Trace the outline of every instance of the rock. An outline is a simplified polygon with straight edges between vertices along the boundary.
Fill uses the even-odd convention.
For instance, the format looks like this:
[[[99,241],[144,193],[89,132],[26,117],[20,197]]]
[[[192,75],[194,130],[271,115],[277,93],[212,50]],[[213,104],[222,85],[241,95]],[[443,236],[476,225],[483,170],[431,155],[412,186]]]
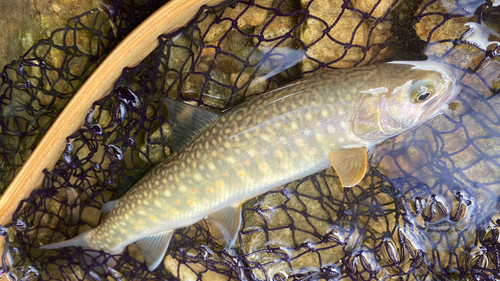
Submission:
[[[66,1],[38,0],[34,1],[28,0],[21,0],[19,1],[0,1],[0,11],[2,11],[2,16],[0,20],[0,37],[4,39],[0,44],[0,69],[3,69],[4,65],[19,57],[31,47],[36,42],[41,39],[48,38],[53,30],[60,28],[65,26],[68,19],[99,6],[101,2],[96,0],[70,1]]]
[[[169,139],[172,138],[172,130],[171,126],[167,123],[165,123],[159,128],[153,131],[153,132],[148,138],[147,134],[145,137],[144,144],[139,148],[143,154],[139,154],[141,160],[147,163],[150,161],[154,164],[158,164],[168,157],[171,153],[170,147],[167,144]]]
[[[226,34],[232,24],[232,20],[224,20],[220,22],[215,22],[216,16],[215,14],[208,14],[207,16],[200,24],[201,35],[205,34],[204,30],[208,30],[204,38],[203,38],[205,42],[214,42],[220,40],[222,36]]]
[[[256,1],[249,4],[243,3],[239,3],[233,8],[228,8],[218,15],[212,14],[208,14],[199,25],[200,33],[202,35],[208,30],[207,34],[204,38],[204,42],[212,42],[220,40],[227,32],[235,20],[237,25],[240,30],[261,25],[265,20],[269,10],[255,6],[258,5],[265,7],[271,7],[273,0],[254,0]],[[222,21],[217,21],[218,18],[223,19]]]
[[[240,73],[232,73],[230,77],[232,84],[236,86],[238,90],[234,93],[235,102],[240,100],[243,96],[243,95],[247,97],[251,95],[262,93],[266,92],[267,90],[271,90],[276,88],[278,86],[274,83],[269,84],[265,82],[267,81],[263,81],[259,83],[257,79],[253,79],[249,81],[252,77],[250,73],[244,72]]]
[[[217,109],[221,110],[227,108],[230,101],[231,92],[230,73],[214,68],[208,76],[202,74],[191,75],[189,81],[186,81],[182,89],[185,94],[183,96],[187,98],[199,100],[201,95],[201,101],[204,106],[212,110]],[[209,78],[205,84],[207,77]]]
[[[473,15],[467,16],[457,7],[453,3],[444,1],[435,1],[429,5],[430,0],[422,1],[422,3],[417,11],[415,15],[423,15],[420,19],[414,26],[417,36],[422,40],[428,43],[426,54],[440,57],[444,54],[451,50],[451,53],[448,54],[446,60],[454,64],[465,68],[474,65],[474,61],[479,59],[478,57],[484,55],[483,51],[472,45],[466,44],[454,45],[454,40],[461,38],[470,28],[466,23],[479,21],[477,15]],[[446,20],[441,14],[446,14],[452,10],[456,12],[456,16]],[[436,26],[439,26],[436,30]]]
[[[297,21],[295,16],[274,16],[269,16],[265,24],[259,26],[254,30],[253,34],[262,37],[263,41],[258,40],[260,39],[256,37],[252,38],[255,45],[256,45],[260,42],[259,47],[264,47],[268,48],[271,47],[278,46],[282,48],[297,48],[297,42],[291,38],[289,38],[283,41],[282,40],[286,35],[291,33],[292,28],[296,25]]]
[[[245,226],[242,230],[243,251],[249,261],[262,265],[262,267],[253,269],[253,274],[260,280],[265,280],[278,274],[285,278],[293,272],[306,272],[314,268],[319,268],[323,264],[333,264],[342,258],[344,254],[341,247],[335,240],[318,240],[318,236],[333,236],[329,219],[334,213],[324,211],[330,207],[337,209],[339,206],[329,206],[326,201],[321,200],[322,194],[329,194],[340,200],[342,195],[339,191],[338,180],[334,178],[326,184],[320,177],[312,176],[309,180],[292,182],[281,192],[282,187],[259,198],[259,211],[244,211]],[[250,200],[243,206],[254,209],[255,201]],[[326,173],[331,176],[333,169],[329,169]],[[321,261],[318,260],[318,255],[321,255]],[[255,233],[256,229],[263,229]],[[314,253],[310,252],[315,247]],[[302,197],[301,194],[308,194]],[[287,261],[291,261],[290,265]]]
[[[175,71],[176,72],[189,72],[191,65],[191,61],[190,59],[192,55],[198,53],[196,45],[191,43],[191,38],[184,34],[183,34],[170,39],[172,44],[167,44],[163,51],[167,60],[166,65],[166,70],[162,64],[159,70],[163,72]]]
[[[365,13],[367,13],[376,18],[380,18],[387,14],[390,9],[393,9],[399,5],[404,1],[402,0],[354,0],[352,2],[352,6],[357,9]],[[376,4],[376,9],[375,7]]]
[[[307,47],[307,55],[311,58],[327,64],[329,67],[342,68],[348,67],[365,60],[371,58],[371,53],[365,53],[363,47],[366,46],[366,41],[368,34],[368,28],[365,22],[361,23],[362,17],[354,11],[346,9],[328,34],[330,36],[326,36],[323,31],[336,21],[339,14],[330,14],[327,18],[323,18],[328,25],[323,22],[313,18],[307,18],[305,23],[301,29],[300,38]],[[316,69],[318,65],[317,61],[309,60],[304,60],[302,67],[302,71],[310,71]],[[311,15],[320,16],[315,14],[311,9]],[[362,47],[356,47],[352,45],[357,45]],[[330,35],[335,41],[331,40]],[[354,39],[352,39],[354,33]]]
[[[264,8],[271,8],[271,4],[273,3],[273,0],[255,0],[248,5],[244,3],[238,3],[235,8],[227,8],[223,15],[236,20],[237,18],[237,27],[240,29],[244,29],[261,25],[265,20],[269,10]],[[255,5],[257,5],[264,7],[263,9]]]
[[[368,63],[375,53],[381,50],[377,43],[385,42],[389,35],[390,23],[386,22],[380,23],[367,21],[358,13],[352,10],[342,8],[343,1],[336,0],[332,1],[326,0],[313,1],[309,6],[309,2],[304,0],[301,4],[303,8],[308,7],[310,15],[305,21],[300,30],[300,38],[306,46],[307,55],[312,59],[305,59],[302,64],[302,71],[314,71],[319,65],[318,61],[334,68],[344,68],[356,65],[362,65]],[[330,31],[326,35],[324,31],[331,27]],[[320,17],[323,20],[319,20],[314,17]],[[372,26],[376,27],[372,30]]]
[[[225,274],[218,273],[203,265],[198,262],[185,262],[181,263],[170,255],[167,255],[164,261],[165,268],[177,278],[184,281],[193,281],[200,280],[200,276],[202,281],[217,281],[228,280],[228,276]],[[197,251],[193,249],[187,251],[186,255],[194,257],[200,255]],[[222,269],[222,264],[220,259],[218,259],[220,267],[217,269]],[[225,267],[224,270],[229,271],[229,267]],[[214,258],[213,256],[210,258]]]

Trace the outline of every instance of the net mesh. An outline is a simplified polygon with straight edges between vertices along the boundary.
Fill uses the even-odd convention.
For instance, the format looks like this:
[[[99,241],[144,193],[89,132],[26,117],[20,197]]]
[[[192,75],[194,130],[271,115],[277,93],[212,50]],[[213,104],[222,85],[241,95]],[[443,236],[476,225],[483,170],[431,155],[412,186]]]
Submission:
[[[111,258],[118,264],[105,274],[120,280],[407,280],[491,280],[500,277],[500,239],[497,227],[500,223],[498,204],[500,125],[498,102],[500,68],[498,57],[498,9],[487,3],[475,1],[322,1],[255,0],[223,3],[214,7],[204,7],[186,28],[159,38],[161,45],[138,66],[124,70],[112,93],[94,104],[83,128],[69,137],[71,141],[54,170],[46,173],[42,186],[22,202],[27,205],[16,212],[14,223],[0,229],[0,234],[9,239],[9,250],[3,260],[14,257],[15,267],[2,266],[8,274],[49,280],[84,280],[99,279],[96,268]],[[176,230],[164,262],[153,272],[148,271],[137,248],[132,244],[121,255],[71,248],[48,251],[36,249],[41,245],[70,238],[98,225],[103,216],[100,210],[104,203],[118,198],[155,164],[160,162],[172,152],[167,110],[161,100],[166,97],[176,98],[219,112],[251,97],[323,68],[339,68],[397,59],[424,59],[425,55],[437,57],[455,67],[459,73],[462,92],[447,114],[439,116],[417,129],[382,143],[372,155],[370,171],[360,185],[341,192],[335,172],[330,169],[290,183],[246,202],[243,209],[243,220],[235,248],[225,251],[206,230],[203,223]],[[40,79],[22,78],[25,65],[18,62],[4,69],[2,89],[15,89],[24,95],[17,97],[2,90],[3,125],[12,117],[5,110],[9,104],[38,100],[40,91],[53,98],[61,96],[56,87],[46,89]],[[35,139],[43,129],[15,129],[2,125],[2,133],[10,130],[16,141],[4,140],[1,144],[4,159],[23,158],[24,144],[12,146],[19,139]],[[92,67],[75,74],[70,63],[56,72],[66,84],[74,80],[74,90]],[[99,42],[109,41],[109,29],[94,28],[93,38]],[[56,48],[56,40],[46,40],[33,47],[31,52],[43,48]],[[54,118],[57,114],[55,107],[43,107],[43,113]],[[34,52],[36,66],[43,65],[45,57]],[[73,44],[71,55],[80,54],[81,46]],[[301,49],[299,65],[294,58],[294,49]],[[135,5],[123,14],[132,17]],[[73,25],[69,25],[56,33],[70,31]],[[257,79],[272,77],[260,83],[251,83]]]
[[[53,31],[50,37],[40,41],[29,49],[21,58],[4,67],[0,75],[1,110],[0,129],[1,154],[0,181],[0,195],[7,188],[17,172],[60,112],[75,93],[81,84],[116,44],[153,12],[141,8],[146,4],[156,7],[162,1],[143,1],[143,4],[119,2],[109,5],[105,5],[100,9],[92,10],[68,20],[65,27]]]

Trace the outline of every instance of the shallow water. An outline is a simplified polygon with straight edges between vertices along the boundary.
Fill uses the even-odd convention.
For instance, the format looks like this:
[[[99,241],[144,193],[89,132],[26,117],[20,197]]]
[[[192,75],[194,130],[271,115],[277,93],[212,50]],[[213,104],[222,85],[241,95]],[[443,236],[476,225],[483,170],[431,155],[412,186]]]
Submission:
[[[456,68],[460,75],[461,94],[451,108],[425,125],[381,144],[371,156],[370,171],[360,185],[340,192],[335,172],[330,169],[286,185],[245,203],[243,212],[244,220],[235,249],[224,251],[199,224],[178,230],[167,253],[166,266],[149,273],[133,245],[120,257],[113,273],[128,279],[157,280],[168,278],[215,280],[240,279],[309,280],[428,280],[484,280],[500,277],[499,210],[498,202],[500,177],[500,116],[497,96],[500,86],[500,67],[498,57],[498,23],[481,21],[497,11],[480,2],[448,3],[443,7],[438,0],[428,3],[404,2],[390,16],[374,18],[351,6],[344,6],[343,14],[333,19],[317,19],[337,7],[334,1],[316,1],[301,9],[300,3],[284,1],[272,3],[260,2],[237,6],[230,13],[201,15],[195,20],[200,26],[188,25],[183,35],[164,36],[160,49],[139,66],[124,73],[112,95],[98,102],[85,127],[72,137],[73,142],[54,172],[47,174],[42,189],[33,194],[24,210],[15,215],[28,225],[16,228],[11,245],[18,245],[17,265],[30,264],[41,271],[41,279],[82,280],[90,276],[91,269],[81,262],[86,251],[70,249],[46,252],[36,249],[39,245],[68,238],[97,225],[101,217],[100,208],[104,202],[118,198],[153,165],[170,155],[168,115],[160,100],[163,96],[180,97],[216,111],[229,108],[240,101],[325,67],[345,67],[385,60],[422,59],[424,55],[435,56]],[[310,46],[305,53],[307,59],[295,66],[278,54],[291,47]],[[252,79],[279,67],[288,68],[286,73],[274,76],[264,83],[251,84]],[[334,32],[320,40],[313,26],[324,26],[335,25]],[[263,56],[270,49],[252,47],[279,43],[283,49],[274,49],[275,56]],[[294,33],[277,34],[285,26]],[[479,22],[471,32],[468,22]],[[260,24],[254,22],[268,10]],[[270,28],[274,33],[260,32]]]

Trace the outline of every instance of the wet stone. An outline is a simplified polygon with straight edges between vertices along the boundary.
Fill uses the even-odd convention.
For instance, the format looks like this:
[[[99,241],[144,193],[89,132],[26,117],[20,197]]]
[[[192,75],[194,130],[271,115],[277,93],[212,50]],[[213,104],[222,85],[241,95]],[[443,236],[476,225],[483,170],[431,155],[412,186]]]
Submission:
[[[2,40],[0,49],[4,50],[0,53],[0,67],[2,68],[14,58],[21,56],[27,50],[38,40],[49,37],[51,32],[57,28],[63,27],[68,19],[73,16],[80,14],[93,8],[99,7],[100,1],[88,0],[75,2],[69,1],[27,1],[0,1],[0,8],[2,13],[0,36],[8,40]]]
[[[215,22],[216,16],[215,14],[210,14],[202,21],[201,26],[202,26],[204,30],[206,28],[206,32],[201,35],[206,34],[203,38],[205,42],[214,42],[219,40],[224,36],[231,26],[233,21],[229,20],[223,20],[219,22]]]
[[[328,240],[318,240],[318,237],[332,235],[330,216],[337,207],[329,205],[326,199],[324,202],[321,198],[325,194],[338,194],[337,180],[333,177],[326,183],[323,178],[314,176],[309,180],[303,182],[297,181],[288,185],[289,195],[285,196],[283,193],[271,192],[259,198],[259,211],[243,211],[245,226],[242,230],[243,251],[250,262],[254,262],[264,265],[262,269],[256,268],[251,271],[260,280],[271,278],[276,275],[287,276],[293,273],[301,272],[306,275],[320,268],[326,264],[337,264],[344,255],[344,250],[341,244],[334,239]],[[256,203],[252,200],[245,203],[244,207],[252,208]],[[250,232],[262,228],[267,231]],[[325,213],[325,208],[333,211]],[[321,263],[318,257],[318,253],[321,257]],[[333,173],[327,170],[328,174]],[[343,234],[338,235],[343,238]]]
[[[197,48],[195,44],[191,41],[191,38],[184,34],[182,34],[171,39],[169,39],[170,43],[165,45],[163,52],[165,56],[164,63],[160,69],[160,71],[168,73],[172,71],[179,72],[188,72],[190,69],[192,60],[190,59],[192,55],[198,53]]]
[[[426,14],[414,26],[417,36],[422,40],[429,43],[438,43],[430,45],[426,55],[432,55],[441,56],[451,50],[452,53],[447,56],[447,60],[452,62],[456,65],[460,65],[466,67],[483,55],[483,52],[474,46],[467,44],[454,45],[453,41],[461,38],[470,28],[466,23],[477,21],[477,16],[464,15],[463,11],[451,2],[445,1],[434,1],[429,6],[430,0],[427,0],[422,2],[416,14]],[[457,16],[450,19],[444,19],[442,15],[454,10]],[[437,29],[434,28],[439,25]]]
[[[166,269],[170,272],[176,277],[184,281],[193,281],[197,280],[208,281],[212,281],[227,280],[228,276],[223,273],[219,273],[212,268],[207,267],[200,263],[195,261],[191,262],[188,260],[181,262],[177,259],[171,257],[171,255],[167,255],[164,261],[164,265]],[[223,266],[221,259],[211,255],[209,258],[218,264],[216,270],[226,272],[230,269],[226,266]],[[186,252],[186,256],[196,257],[201,254],[194,249],[191,249]]]
[[[352,2],[352,6],[357,9],[365,13],[367,13],[376,18],[380,18],[387,14],[389,10],[398,6],[404,0],[356,0]]]
[[[159,163],[169,156],[171,152],[170,147],[166,145],[171,138],[172,130],[171,126],[167,122],[161,126],[161,127],[154,131],[149,137],[145,136],[144,145],[141,146],[140,149],[143,153],[139,154],[140,158],[145,162],[151,161],[155,164]]]
[[[291,32],[292,28],[297,24],[297,16],[284,16],[270,15],[267,19],[265,24],[259,26],[253,31],[254,35],[262,36],[263,41],[256,37],[252,40],[256,46],[260,42],[259,47],[272,47],[277,45],[283,48],[296,48],[296,43],[291,37],[283,41],[283,37]]]
[[[331,1],[321,0],[310,3],[305,1],[300,2],[303,8],[308,7],[311,16],[322,18],[322,21],[312,17],[307,17],[300,30],[300,39],[305,43],[307,55],[315,60],[305,60],[302,64],[302,71],[309,71],[314,70],[319,66],[318,61],[324,63],[330,67],[339,68],[343,68],[352,66],[356,64],[360,65],[365,64],[373,57],[373,50],[368,45],[370,25],[360,14],[354,11],[341,8],[343,1]],[[329,29],[328,36],[323,32]],[[377,38],[383,33],[378,33]]]
[[[239,29],[245,29],[247,28],[261,25],[265,20],[269,10],[265,8],[270,8],[274,0],[256,0],[251,3],[253,4],[248,5],[244,3],[238,3],[235,8],[230,8],[225,11],[223,15],[233,19],[237,20],[237,25]],[[258,7],[257,5],[264,7],[264,8]]]

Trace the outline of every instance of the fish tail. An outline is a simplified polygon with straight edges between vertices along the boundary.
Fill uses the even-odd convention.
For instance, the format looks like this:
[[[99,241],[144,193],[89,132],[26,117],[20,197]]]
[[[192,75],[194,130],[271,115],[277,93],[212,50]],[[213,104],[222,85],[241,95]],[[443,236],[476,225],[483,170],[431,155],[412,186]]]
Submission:
[[[99,274],[103,275],[107,273],[109,269],[116,265],[116,260],[112,257],[107,256],[100,251],[87,251],[83,254],[83,258],[80,262],[81,269],[86,268],[91,265],[92,269]],[[49,250],[61,248],[66,247],[81,247],[87,249],[93,249],[86,241],[88,241],[85,239],[91,230],[88,230],[71,239],[60,242],[53,243],[39,247],[41,249]]]
[[[90,230],[88,230],[71,239],[60,242],[53,243],[39,247],[41,249],[46,249],[48,250],[60,248],[74,246],[76,247],[91,248],[85,240],[85,236],[89,233]]]

